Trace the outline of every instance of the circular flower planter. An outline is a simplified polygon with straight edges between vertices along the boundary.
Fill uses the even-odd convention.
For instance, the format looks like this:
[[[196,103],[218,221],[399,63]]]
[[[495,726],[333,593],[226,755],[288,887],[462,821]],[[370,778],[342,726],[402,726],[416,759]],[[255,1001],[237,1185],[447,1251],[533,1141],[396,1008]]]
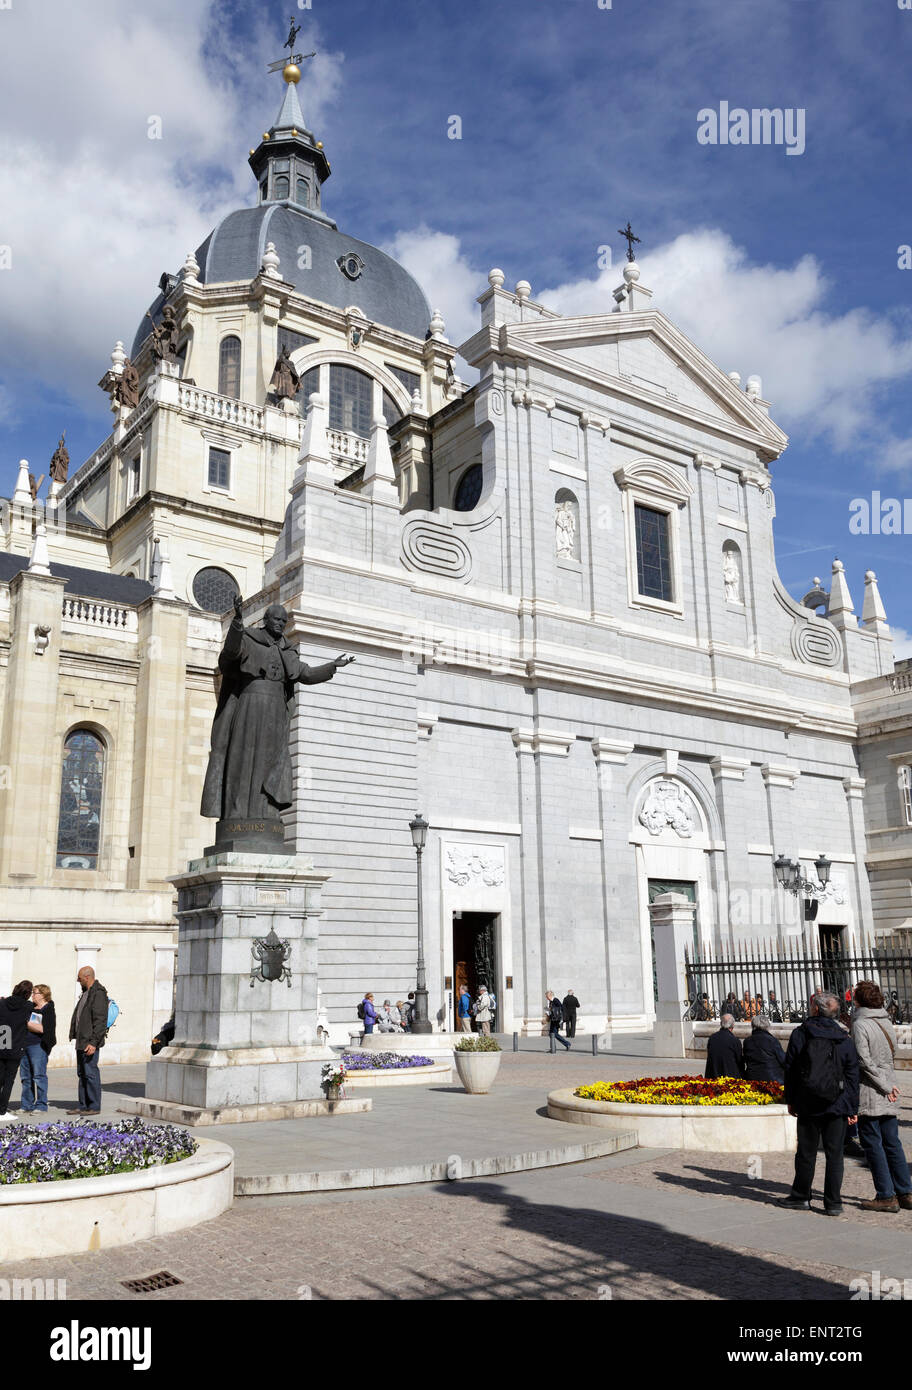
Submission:
[[[234,1152],[227,1144],[200,1138],[195,1154],[176,1162],[99,1177],[64,1179],[45,1182],[16,1183],[0,1185],[0,1260],[73,1254],[116,1246],[169,1233],[212,1219],[231,1205],[234,1193]]]
[[[713,1152],[743,1152],[754,1153],[794,1151],[796,1146],[796,1122],[783,1104],[737,1105],[648,1105],[582,1099],[570,1088],[549,1093],[547,1108],[549,1117],[566,1122],[599,1127],[612,1133],[637,1132],[640,1146]]]
[[[458,1076],[466,1092],[473,1094],[485,1094],[489,1092],[496,1078],[499,1068],[502,1054],[498,1051],[484,1052],[456,1051],[454,1057]]]
[[[346,1069],[346,1087],[353,1089],[423,1084],[434,1081],[449,1083],[452,1070],[449,1061],[442,1062],[419,1054],[378,1053],[371,1051],[354,1051],[342,1054]]]

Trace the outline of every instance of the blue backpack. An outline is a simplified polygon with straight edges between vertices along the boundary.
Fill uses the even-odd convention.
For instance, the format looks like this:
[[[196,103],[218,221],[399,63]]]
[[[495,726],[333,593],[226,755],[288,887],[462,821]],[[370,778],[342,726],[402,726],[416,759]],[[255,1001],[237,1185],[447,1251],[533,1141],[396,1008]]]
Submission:
[[[109,999],[106,1027],[106,1031],[109,1031],[116,1022],[120,1013],[120,1009],[117,1003],[113,999]]]

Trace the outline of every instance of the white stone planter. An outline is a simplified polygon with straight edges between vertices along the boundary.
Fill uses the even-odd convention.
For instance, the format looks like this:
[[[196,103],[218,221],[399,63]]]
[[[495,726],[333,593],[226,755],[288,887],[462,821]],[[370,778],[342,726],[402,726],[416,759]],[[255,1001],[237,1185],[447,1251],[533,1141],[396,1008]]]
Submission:
[[[454,1058],[458,1075],[465,1090],[471,1094],[485,1094],[491,1089],[499,1069],[502,1053],[498,1052],[462,1052],[455,1050]]]
[[[683,1105],[644,1105],[586,1100],[575,1096],[573,1089],[562,1089],[548,1095],[548,1114],[551,1118],[577,1124],[596,1126],[617,1134],[635,1129],[641,1147],[680,1149],[712,1152],[793,1152],[796,1147],[796,1122],[785,1105],[701,1106]]]
[[[232,1204],[234,1193],[234,1151],[219,1141],[202,1139],[194,1156],[172,1163],[110,1176],[0,1186],[0,1261],[80,1253],[107,1248],[170,1233],[216,1217]]]
[[[448,1085],[452,1077],[452,1068],[447,1061],[430,1065],[397,1069],[347,1072],[344,1087],[345,1091],[371,1089],[377,1087],[389,1087],[425,1084],[436,1081]]]

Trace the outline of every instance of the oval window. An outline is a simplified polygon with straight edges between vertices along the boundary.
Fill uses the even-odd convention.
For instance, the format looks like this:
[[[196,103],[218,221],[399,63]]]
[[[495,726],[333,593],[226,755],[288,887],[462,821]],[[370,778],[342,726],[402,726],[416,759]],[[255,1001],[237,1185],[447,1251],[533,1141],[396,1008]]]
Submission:
[[[235,595],[239,592],[239,587],[233,577],[225,571],[216,567],[208,567],[199,571],[194,579],[192,588],[194,599],[200,608],[209,613],[222,614],[231,609]]]
[[[473,510],[477,504],[481,494],[483,478],[483,470],[481,462],[470,466],[462,475],[457,485],[453,502],[453,509],[463,512],[467,512]]]

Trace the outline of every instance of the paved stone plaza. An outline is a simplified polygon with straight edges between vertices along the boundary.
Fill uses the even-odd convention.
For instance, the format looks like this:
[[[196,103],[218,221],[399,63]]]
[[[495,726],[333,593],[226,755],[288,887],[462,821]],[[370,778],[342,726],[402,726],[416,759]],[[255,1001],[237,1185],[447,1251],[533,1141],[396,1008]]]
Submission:
[[[783,1212],[774,1204],[791,1182],[790,1156],[714,1155],[635,1149],[606,1158],[489,1178],[320,1194],[239,1198],[223,1217],[167,1237],[75,1257],[8,1264],[5,1277],[66,1278],[68,1298],[150,1301],[193,1299],[494,1299],[849,1300],[851,1278],[879,1269],[884,1277],[912,1278],[912,1217],[861,1213],[856,1201],[873,1194],[867,1169],[847,1160],[843,1219]],[[578,1139],[570,1127],[539,1115],[548,1089],[604,1078],[697,1072],[697,1063],[646,1058],[643,1040],[632,1039],[610,1056],[592,1058],[584,1037],[571,1054],[547,1055],[546,1040],[522,1040],[520,1053],[505,1052],[499,1081],[489,1097],[468,1097],[456,1086],[374,1093],[375,1107],[356,1134],[359,1117],[208,1129],[236,1147],[238,1174],[306,1168],[315,1152],[323,1163],[363,1167],[371,1161],[478,1152],[507,1153],[541,1133],[552,1144]],[[113,1117],[128,1095],[141,1091],[141,1068],[106,1068],[104,1115]],[[120,1282],[163,1270],[183,1280],[179,1286],[153,1294],[131,1295]],[[52,1081],[52,1100],[64,1100],[70,1074],[60,1072]],[[902,1102],[901,1131],[909,1148],[912,1101]]]

